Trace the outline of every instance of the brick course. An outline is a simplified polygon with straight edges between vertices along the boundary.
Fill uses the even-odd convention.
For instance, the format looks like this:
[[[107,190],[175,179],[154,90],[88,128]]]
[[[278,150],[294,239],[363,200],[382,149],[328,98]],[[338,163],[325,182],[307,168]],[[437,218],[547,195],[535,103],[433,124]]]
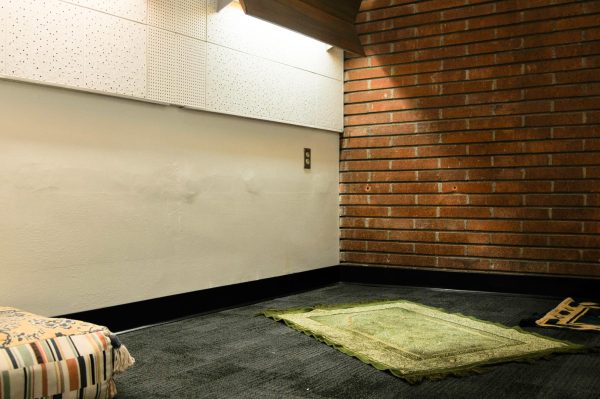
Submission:
[[[600,2],[563,0],[424,0],[364,0],[356,23],[367,57],[347,56],[345,63],[345,131],[340,143],[341,262],[379,265],[600,276],[600,27]]]

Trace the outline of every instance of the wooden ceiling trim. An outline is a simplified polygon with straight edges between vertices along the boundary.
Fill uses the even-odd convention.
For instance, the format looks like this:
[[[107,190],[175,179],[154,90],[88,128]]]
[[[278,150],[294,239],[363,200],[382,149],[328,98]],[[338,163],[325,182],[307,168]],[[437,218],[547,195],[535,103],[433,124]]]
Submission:
[[[354,23],[361,4],[362,0],[352,1],[354,0],[303,0],[303,2],[323,10],[329,14],[352,23]]]
[[[354,23],[362,0],[240,0],[244,12],[249,15],[295,31],[329,44],[343,48],[356,54],[364,56],[364,51],[359,39]]]

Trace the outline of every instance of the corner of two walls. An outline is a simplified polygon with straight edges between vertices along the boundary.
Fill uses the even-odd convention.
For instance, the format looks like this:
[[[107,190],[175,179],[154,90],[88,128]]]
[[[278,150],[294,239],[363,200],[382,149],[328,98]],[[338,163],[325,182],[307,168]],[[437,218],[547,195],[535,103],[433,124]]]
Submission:
[[[345,128],[341,149],[341,262],[380,265],[600,277],[600,29],[598,25],[599,1],[522,2],[514,1],[422,1],[364,0],[357,24],[368,57],[345,59]]]
[[[0,303],[50,315],[82,311],[334,265],[339,262],[339,222],[338,205],[339,137],[342,121],[342,52],[327,53],[321,44],[241,15],[235,8],[212,14],[216,1],[167,1],[25,0],[0,3],[0,74],[6,78],[0,80],[0,201],[2,213],[0,224]],[[303,170],[303,147],[313,148],[313,170]],[[291,40],[295,49],[284,51]],[[192,18],[199,13],[205,23]],[[172,108],[152,103],[178,105]]]

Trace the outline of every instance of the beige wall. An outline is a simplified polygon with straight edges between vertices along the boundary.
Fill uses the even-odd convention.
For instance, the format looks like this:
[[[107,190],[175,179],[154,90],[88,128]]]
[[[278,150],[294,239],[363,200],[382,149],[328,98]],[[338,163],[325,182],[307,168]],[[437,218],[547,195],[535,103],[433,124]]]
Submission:
[[[319,130],[163,106],[0,79],[0,303],[50,315],[86,310],[338,264],[338,134]],[[309,172],[302,169],[302,148],[312,147],[314,168]]]

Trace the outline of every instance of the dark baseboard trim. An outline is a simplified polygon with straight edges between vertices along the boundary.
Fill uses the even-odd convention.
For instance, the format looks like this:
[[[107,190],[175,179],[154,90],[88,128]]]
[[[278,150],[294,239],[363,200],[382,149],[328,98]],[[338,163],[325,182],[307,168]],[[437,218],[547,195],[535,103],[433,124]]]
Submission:
[[[111,330],[116,332],[188,317],[193,315],[216,311],[220,309],[235,307],[258,302],[299,292],[306,291],[337,283],[339,279],[339,266],[333,266],[324,268],[254,281],[219,287],[147,300],[104,308],[74,313],[60,316],[73,319],[83,320],[93,323],[106,326]]]
[[[569,296],[580,299],[600,299],[600,278],[586,278],[567,276],[486,272],[476,272],[457,270],[398,267],[387,267],[347,264],[342,264],[340,268],[340,281],[367,284],[399,285],[464,290],[536,295],[556,297],[565,297]]]
[[[480,291],[560,297],[570,296],[579,299],[600,300],[600,278],[586,278],[524,274],[492,273],[401,267],[386,267],[367,265],[344,264],[335,266],[254,281],[197,291],[65,315],[60,316],[74,319],[78,319],[106,326],[116,332],[165,322],[228,308],[237,307],[262,301],[318,288],[340,282],[367,284],[394,285]]]

